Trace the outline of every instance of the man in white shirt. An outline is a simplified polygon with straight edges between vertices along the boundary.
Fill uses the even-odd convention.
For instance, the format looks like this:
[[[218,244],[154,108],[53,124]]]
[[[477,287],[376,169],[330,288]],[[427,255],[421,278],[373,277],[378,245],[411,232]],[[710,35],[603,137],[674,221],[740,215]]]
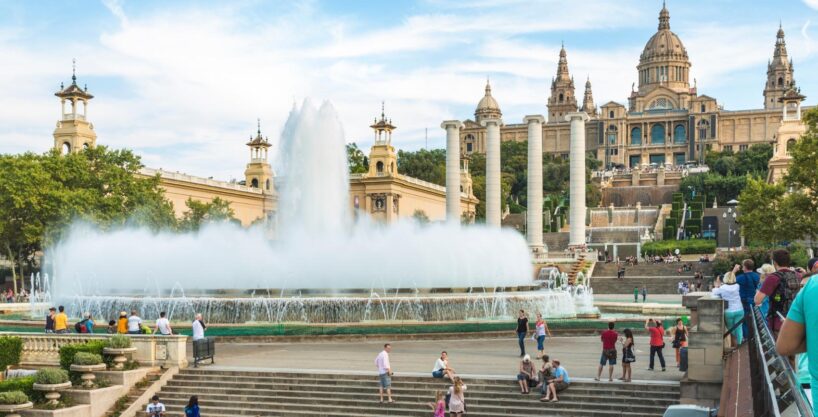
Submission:
[[[164,417],[166,410],[165,405],[159,402],[159,397],[155,394],[151,399],[151,403],[149,403],[146,409],[146,413],[148,417]]]
[[[142,322],[141,318],[137,314],[137,310],[132,310],[130,315],[127,320],[127,326],[129,334],[141,334],[141,328]]]
[[[393,373],[391,369],[389,358],[389,352],[391,352],[391,344],[386,343],[384,347],[383,351],[379,353],[375,360],[375,364],[378,370],[380,382],[379,388],[380,402],[384,403],[384,390],[386,390],[389,404],[394,402],[391,396],[391,377]]]
[[[170,325],[169,321],[166,317],[166,312],[162,311],[164,312],[160,312],[160,318],[156,322],[156,326],[154,330],[154,334],[163,335],[172,335],[172,329]]]
[[[194,341],[199,340],[204,338],[204,334],[205,328],[202,321],[202,315],[199,313],[197,313],[194,320],[192,324],[192,340]]]
[[[446,377],[450,380],[454,380],[454,369],[449,367],[448,356],[446,351],[442,351],[440,357],[436,361],[431,375],[435,378],[442,378]]]

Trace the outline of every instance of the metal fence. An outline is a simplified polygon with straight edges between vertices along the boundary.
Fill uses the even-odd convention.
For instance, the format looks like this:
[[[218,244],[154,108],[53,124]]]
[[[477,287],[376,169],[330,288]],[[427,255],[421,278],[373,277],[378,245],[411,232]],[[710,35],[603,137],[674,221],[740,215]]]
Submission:
[[[753,397],[755,415],[761,417],[795,416],[806,417],[814,417],[812,408],[805,392],[799,383],[788,358],[781,355],[776,350],[775,341],[766,319],[762,315],[758,307],[754,306],[751,318],[749,346]]]

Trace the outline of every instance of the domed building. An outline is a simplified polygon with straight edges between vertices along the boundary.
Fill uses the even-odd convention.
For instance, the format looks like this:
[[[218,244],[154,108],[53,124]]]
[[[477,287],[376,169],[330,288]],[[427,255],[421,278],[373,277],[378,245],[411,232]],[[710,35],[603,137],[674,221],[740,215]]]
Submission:
[[[569,154],[569,125],[564,115],[580,110],[592,117],[586,124],[586,150],[596,155],[605,167],[631,169],[634,175],[613,177],[603,191],[603,204],[628,205],[655,205],[667,202],[681,180],[684,165],[690,161],[703,162],[707,150],[729,150],[741,152],[758,143],[769,143],[775,147],[775,163],[771,162],[771,179],[781,178],[786,167],[786,146],[796,139],[803,126],[800,121],[801,103],[804,99],[796,85],[793,65],[787,51],[784,30],[779,26],[776,36],[772,58],[769,63],[763,89],[763,107],[747,110],[725,110],[715,98],[699,93],[696,79],[690,80],[691,59],[682,39],[671,30],[671,14],[664,4],[659,13],[657,30],[647,41],[640,56],[627,104],[609,101],[597,108],[594,104],[590,76],[586,82],[582,106],[577,105],[574,80],[569,70],[568,54],[564,45],[560,48],[556,74],[551,83],[547,106],[547,123],[543,124],[543,152],[567,158]],[[467,154],[486,152],[486,128],[479,123],[485,117],[501,117],[500,108],[488,84],[475,112],[475,120],[464,120],[460,134],[462,151]],[[500,133],[502,141],[528,141],[528,125],[520,121],[504,121]],[[629,187],[628,192],[620,192],[617,187]]]

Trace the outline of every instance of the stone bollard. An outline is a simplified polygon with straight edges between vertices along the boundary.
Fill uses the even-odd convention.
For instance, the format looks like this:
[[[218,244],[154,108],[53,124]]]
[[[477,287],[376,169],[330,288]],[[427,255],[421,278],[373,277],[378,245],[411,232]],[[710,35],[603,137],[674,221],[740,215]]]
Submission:
[[[688,372],[681,382],[681,404],[695,404],[708,407],[717,407],[719,403],[723,378],[723,358],[725,343],[723,335],[726,330],[724,320],[724,301],[707,293],[698,293],[695,308],[691,308],[691,318],[695,317],[695,326],[691,323],[688,342]],[[685,296],[684,302],[686,307],[694,301]]]

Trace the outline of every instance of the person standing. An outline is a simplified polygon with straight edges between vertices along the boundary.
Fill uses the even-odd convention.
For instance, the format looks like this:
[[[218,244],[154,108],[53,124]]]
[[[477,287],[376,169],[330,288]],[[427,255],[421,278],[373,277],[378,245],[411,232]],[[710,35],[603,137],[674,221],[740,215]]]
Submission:
[[[638,287],[634,287],[633,293],[634,297],[634,302],[637,303],[638,303],[639,294],[639,290]]]
[[[742,326],[743,338],[749,337],[748,320],[754,304],[754,297],[758,288],[760,279],[759,275],[755,270],[755,262],[751,259],[746,259],[742,261],[741,266],[735,265],[733,271],[736,276],[736,282],[739,286],[740,296],[744,314],[745,320]]]
[[[200,340],[205,338],[204,334],[206,329],[206,325],[203,321],[202,315],[201,313],[197,313],[194,320],[191,325],[192,331],[192,340],[195,341]]]
[[[813,278],[806,280],[804,286],[798,293],[789,308],[788,313],[780,331],[776,344],[777,351],[782,355],[789,356],[800,354],[798,359],[799,369],[803,364],[802,355],[806,352],[807,367],[810,379],[813,412],[818,414],[818,338],[818,323],[815,319],[818,315],[818,304],[814,300],[818,299],[818,279]],[[807,265],[811,271],[815,265]]]
[[[54,318],[54,332],[61,334],[68,333],[68,319],[64,306],[58,306],[58,312]]]
[[[770,328],[776,336],[781,328],[782,322],[779,317],[779,313],[785,317],[788,315],[789,308],[799,291],[801,278],[797,272],[791,266],[791,260],[789,252],[783,248],[772,252],[771,256],[775,272],[767,275],[762,286],[756,293],[754,301],[757,306],[761,306],[765,299],[769,298],[770,302],[770,307],[768,313],[768,319]]]
[[[435,403],[427,403],[432,408],[433,412],[433,417],[445,417],[445,410],[446,406],[444,398],[444,392],[440,390],[436,391],[435,399]]]
[[[50,307],[48,315],[46,317],[45,329],[45,333],[54,333],[54,321],[56,314],[56,310],[54,307]]]
[[[678,318],[676,321],[676,324],[671,331],[673,339],[672,346],[675,350],[675,354],[676,366],[679,367],[681,362],[681,348],[687,347],[688,345],[687,339],[688,335],[688,329],[683,323],[682,319]]]
[[[634,345],[634,338],[632,332],[629,328],[623,329],[624,336],[622,339],[623,350],[622,357],[622,377],[619,379],[625,382],[631,382],[632,372],[631,364],[635,362]]]
[[[172,329],[170,325],[169,321],[166,317],[166,312],[162,311],[164,312],[160,312],[160,316],[158,320],[157,318],[156,325],[154,330],[154,334],[165,335],[172,335]]]
[[[613,374],[617,356],[616,343],[619,337],[618,333],[614,329],[615,323],[612,321],[608,323],[608,329],[602,332],[601,336],[602,346],[602,353],[600,359],[600,363],[598,367],[598,373],[594,381],[599,381],[606,362],[609,366],[609,382],[613,382]]]
[[[666,364],[663,356],[664,340],[664,332],[661,326],[661,322],[657,320],[648,319],[645,324],[645,329],[650,333],[650,354],[649,367],[646,369],[653,372],[654,368],[654,362],[655,356],[658,356],[661,367],[663,372],[666,371]]]
[[[200,411],[198,403],[198,396],[193,395],[195,396],[191,396],[187,405],[184,410],[185,414],[185,417],[200,417]]]
[[[537,320],[535,324],[535,328],[537,340],[537,348],[538,350],[537,359],[541,359],[544,354],[544,343],[546,335],[551,338],[551,332],[541,314],[537,312]]]
[[[741,304],[740,291],[739,287],[736,283],[736,277],[731,271],[724,275],[724,286],[718,281],[714,282],[715,287],[712,291],[712,295],[722,298],[727,304],[724,315],[726,329],[731,330],[731,340],[734,347],[738,347],[741,343],[743,339],[743,332],[740,326],[736,327],[744,315],[744,311]]]
[[[132,310],[130,315],[127,320],[127,326],[128,334],[141,334],[142,320],[137,314],[137,310]]]
[[[389,354],[391,351],[391,344],[385,344],[383,349],[377,356],[375,360],[375,364],[378,371],[379,379],[379,390],[380,402],[384,403],[384,392],[385,390],[388,398],[388,403],[392,403],[394,402],[391,396],[391,377],[393,374],[389,358]]]
[[[465,401],[464,392],[467,388],[465,384],[462,381],[460,377],[455,377],[453,384],[449,389],[450,398],[448,406],[449,406],[449,412],[451,417],[462,416],[465,412]]]
[[[525,339],[527,335],[528,331],[528,319],[525,314],[525,310],[520,310],[518,315],[516,333],[517,334],[520,351],[520,357],[525,357]]]
[[[641,291],[642,297],[642,301],[643,303],[646,302],[646,297],[648,292],[647,289],[646,285],[643,285],[643,287]]]

